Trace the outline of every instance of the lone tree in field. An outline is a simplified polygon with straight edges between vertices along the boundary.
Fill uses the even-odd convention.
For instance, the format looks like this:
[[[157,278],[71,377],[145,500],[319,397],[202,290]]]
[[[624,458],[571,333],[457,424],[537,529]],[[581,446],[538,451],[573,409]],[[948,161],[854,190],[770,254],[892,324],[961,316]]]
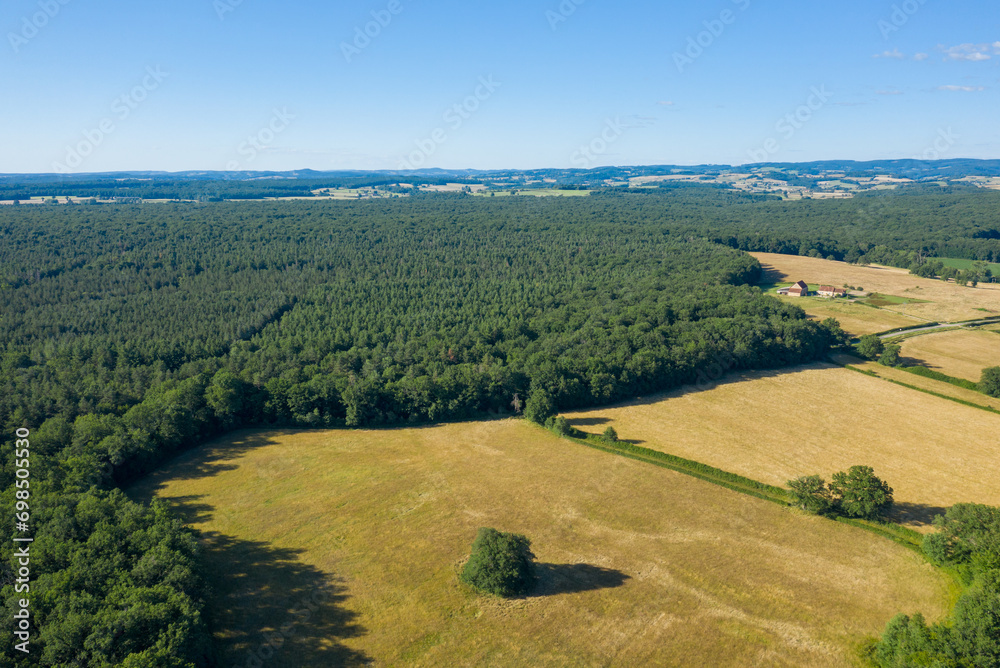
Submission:
[[[523,535],[500,532],[492,528],[480,528],[472,547],[472,552],[460,576],[462,581],[479,590],[502,597],[511,597],[525,594],[529,591],[534,581],[533,555],[530,549],[530,541]]]
[[[617,433],[613,426],[609,426],[603,431],[602,437],[605,441],[611,443],[615,443],[619,441],[619,438]]]
[[[883,354],[885,347],[883,342],[876,334],[870,334],[862,337],[856,347],[858,354],[867,359],[872,360],[876,360]]]
[[[979,391],[994,397],[1000,397],[1000,367],[991,367],[983,370],[980,382],[978,386]]]
[[[893,503],[893,490],[887,483],[875,476],[872,468],[867,466],[853,466],[846,472],[838,472],[833,475],[829,488],[841,513],[847,516],[868,519],[875,519],[886,513]]]
[[[894,344],[885,345],[883,351],[878,360],[879,364],[892,367],[894,366],[898,366],[901,362],[900,358],[901,346]]]
[[[834,500],[823,479],[817,475],[799,477],[787,482],[796,504],[804,510],[819,514],[828,513],[834,506]]]

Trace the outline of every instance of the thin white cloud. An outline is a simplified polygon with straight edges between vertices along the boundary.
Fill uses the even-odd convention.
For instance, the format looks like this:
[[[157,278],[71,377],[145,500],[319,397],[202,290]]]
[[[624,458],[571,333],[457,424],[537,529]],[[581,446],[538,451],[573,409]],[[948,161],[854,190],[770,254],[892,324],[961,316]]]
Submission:
[[[962,61],[979,62],[992,59],[992,57],[988,51],[996,45],[966,43],[950,47],[941,47],[945,54],[946,60],[955,60]]]
[[[880,90],[875,93],[881,95],[903,95],[902,91],[896,90]]]
[[[657,104],[663,106],[675,106],[675,102],[671,101],[658,101]]]
[[[649,127],[655,124],[657,120],[655,117],[642,116],[638,115],[631,115],[624,117],[625,121],[621,123],[622,127],[630,129],[644,128]]]
[[[904,59],[906,56],[897,49],[890,51],[886,51],[880,54],[875,54],[872,58],[883,58],[900,59]]]
[[[925,53],[918,53],[914,55],[914,60],[921,61],[926,60],[929,56],[929,54]]]
[[[947,85],[943,85],[945,86],[940,86],[936,89],[941,91],[964,92],[975,92],[984,91],[986,88],[981,86],[977,87],[969,86]]]

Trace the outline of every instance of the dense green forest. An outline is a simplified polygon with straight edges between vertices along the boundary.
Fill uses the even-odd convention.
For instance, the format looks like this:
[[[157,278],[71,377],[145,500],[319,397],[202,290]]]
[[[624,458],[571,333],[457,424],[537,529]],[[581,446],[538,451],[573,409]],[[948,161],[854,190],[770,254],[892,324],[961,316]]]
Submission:
[[[906,267],[928,257],[950,257],[991,261],[1000,260],[1000,192],[971,188],[930,185],[902,188],[898,190],[865,193],[848,200],[806,200],[795,202],[774,201],[738,208],[725,219],[721,216],[705,227],[698,226],[710,239],[742,250],[822,257],[851,262],[866,262]]]
[[[25,665],[214,666],[207,620],[201,618],[207,587],[198,574],[198,542],[163,509],[130,502],[118,489],[182,449],[240,425],[350,427],[465,419],[520,410],[537,416],[694,383],[705,370],[782,367],[821,358],[843,338],[835,323],[811,323],[800,309],[763,295],[756,286],[761,266],[738,249],[785,235],[800,253],[831,245],[846,209],[832,203],[785,203],[731,192],[688,189],[656,194],[609,193],[574,199],[418,197],[405,200],[17,207],[0,208],[0,421],[3,425],[0,524],[14,535],[16,429],[30,429],[33,652]],[[975,233],[1000,227],[993,199],[971,191],[951,199],[936,192],[894,201],[905,214],[881,212],[852,242],[865,253],[884,245],[908,253],[920,245],[969,243],[968,253],[993,253],[998,241]],[[10,542],[2,544],[4,613],[2,662],[13,661],[16,562]],[[733,240],[728,231],[746,228],[757,242]]]

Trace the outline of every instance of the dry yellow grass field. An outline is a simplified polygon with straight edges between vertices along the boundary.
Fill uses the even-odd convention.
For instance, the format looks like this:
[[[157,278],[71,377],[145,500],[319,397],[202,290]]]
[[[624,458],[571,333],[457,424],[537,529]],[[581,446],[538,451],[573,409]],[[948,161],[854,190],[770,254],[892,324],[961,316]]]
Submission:
[[[806,257],[763,253],[753,253],[765,269],[767,281],[779,282],[803,280],[811,284],[847,285],[862,287],[866,291],[913,299],[924,300],[929,303],[895,305],[883,310],[924,320],[951,322],[977,319],[1000,314],[1000,284],[982,284],[975,288],[963,287],[953,283],[913,276],[907,270],[876,266],[857,266],[846,263]]]
[[[168,498],[206,538],[207,561],[217,575],[210,605],[228,665],[247,666],[250,652],[262,653],[267,666],[330,666],[372,661],[375,665],[460,666],[845,666],[854,664],[855,648],[864,637],[878,633],[895,612],[921,610],[934,620],[947,613],[954,592],[950,581],[914,553],[872,534],[720,488],[661,468],[584,448],[521,421],[508,420],[389,431],[241,432],[185,454],[129,491],[135,496]],[[507,602],[476,595],[458,582],[456,573],[480,525],[524,533],[532,539],[541,575],[536,595]],[[264,643],[284,628],[287,637],[269,648]],[[330,594],[323,602],[311,603],[317,590]],[[292,613],[314,607],[306,619]]]
[[[884,366],[874,362],[862,360],[850,355],[839,355],[835,357],[838,363],[847,364],[886,379],[897,381],[918,388],[1000,411],[1000,398],[994,398],[979,392],[962,388],[946,382],[916,375],[897,368]]]
[[[918,364],[951,376],[979,382],[983,368],[1000,366],[1000,337],[995,332],[974,330],[956,330],[916,336],[902,342],[902,353],[906,365]]]
[[[621,406],[568,414],[571,422],[588,431],[599,431],[612,424],[622,438],[643,441],[641,445],[704,463],[781,487],[787,480],[802,475],[819,474],[828,480],[831,474],[854,465],[869,465],[894,488],[900,518],[921,529],[933,513],[960,501],[1000,505],[1000,488],[994,480],[1000,448],[996,435],[1000,416],[827,364],[815,364],[789,371],[749,373],[726,378],[718,387],[705,391],[680,391]]]

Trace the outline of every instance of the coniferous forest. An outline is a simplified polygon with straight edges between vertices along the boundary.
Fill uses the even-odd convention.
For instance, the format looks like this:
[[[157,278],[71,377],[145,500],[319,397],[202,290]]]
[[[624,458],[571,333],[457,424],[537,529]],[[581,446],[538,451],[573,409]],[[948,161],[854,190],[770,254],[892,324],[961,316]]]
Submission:
[[[809,322],[802,310],[761,294],[759,263],[743,250],[817,254],[855,261],[916,254],[1000,260],[998,193],[918,191],[888,200],[792,203],[722,191],[607,192],[584,198],[479,198],[443,195],[354,202],[272,201],[0,208],[0,421],[3,425],[0,524],[14,534],[16,429],[31,430],[32,596],[35,652],[24,665],[214,666],[196,539],[162,505],[145,507],[126,498],[120,488],[181,451],[234,428],[259,425],[348,428],[461,420],[520,411],[542,418],[559,410],[602,404],[693,383],[712,366],[729,370],[783,367],[820,359],[844,337],[834,322]],[[7,542],[2,543],[5,618],[15,614],[15,563]],[[11,623],[0,627],[5,652],[15,645]]]

